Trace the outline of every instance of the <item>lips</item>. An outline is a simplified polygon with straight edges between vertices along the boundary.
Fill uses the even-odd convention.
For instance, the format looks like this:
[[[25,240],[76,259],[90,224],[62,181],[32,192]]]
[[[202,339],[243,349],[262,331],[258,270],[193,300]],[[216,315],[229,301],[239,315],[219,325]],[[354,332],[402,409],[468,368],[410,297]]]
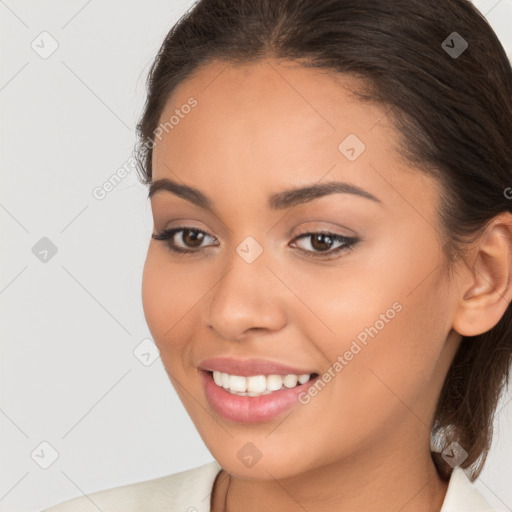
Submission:
[[[200,369],[208,371],[218,371],[232,375],[246,376],[261,375],[270,375],[274,374],[281,375],[296,374],[296,375],[317,373],[313,369],[304,367],[294,367],[284,364],[262,359],[247,359],[245,360],[223,357],[204,359],[199,365]]]
[[[213,358],[203,360],[199,366],[207,402],[217,415],[232,422],[246,424],[269,421],[279,416],[293,407],[298,407],[299,396],[315,383],[318,378],[318,374],[310,369],[303,367],[294,367],[284,364],[261,359],[250,359],[242,360],[230,358]],[[301,375],[310,374],[311,378],[306,382],[290,388],[285,387],[267,394],[256,396],[243,396],[232,393],[215,383],[213,376],[213,371],[244,377],[278,375]]]

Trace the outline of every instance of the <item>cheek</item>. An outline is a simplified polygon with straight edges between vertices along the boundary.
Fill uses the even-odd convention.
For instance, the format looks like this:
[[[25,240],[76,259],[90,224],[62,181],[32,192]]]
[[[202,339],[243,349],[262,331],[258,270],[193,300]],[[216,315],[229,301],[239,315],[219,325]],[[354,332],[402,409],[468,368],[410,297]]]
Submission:
[[[142,278],[142,300],[145,319],[155,342],[161,353],[162,359],[165,365],[167,353],[180,349],[180,345],[186,345],[186,327],[192,316],[194,307],[198,300],[198,286],[191,282],[189,273],[183,271],[183,267],[179,264],[173,264],[169,262],[157,247],[149,247]]]
[[[435,393],[439,360],[449,328],[449,295],[442,292],[437,247],[431,239],[411,244],[409,238],[403,237],[405,244],[397,248],[397,243],[365,250],[365,256],[347,258],[338,269],[318,269],[306,277],[299,271],[288,274],[288,281],[297,284],[296,293],[308,307],[297,306],[293,320],[324,356],[324,372],[330,368],[335,375],[332,391],[344,398],[339,403],[339,412],[342,416],[359,410],[362,417],[369,407],[384,416],[401,405],[401,399],[412,406],[423,395],[430,399]]]

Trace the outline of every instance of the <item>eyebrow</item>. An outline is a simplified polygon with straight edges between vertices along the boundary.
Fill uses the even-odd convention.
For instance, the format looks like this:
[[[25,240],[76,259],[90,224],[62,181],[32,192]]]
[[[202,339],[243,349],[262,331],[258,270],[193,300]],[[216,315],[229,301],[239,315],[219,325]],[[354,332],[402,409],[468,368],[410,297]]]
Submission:
[[[268,203],[269,208],[273,210],[283,210],[301,204],[306,203],[318,198],[337,193],[341,193],[350,194],[371,200],[378,203],[382,203],[382,201],[370,193],[359,187],[349,183],[333,181],[304,187],[295,188],[272,194],[269,198]],[[167,178],[163,178],[152,182],[149,189],[148,198],[150,198],[159,192],[166,191],[186,200],[204,209],[211,209],[213,205],[213,201],[199,190],[193,187],[181,184]]]

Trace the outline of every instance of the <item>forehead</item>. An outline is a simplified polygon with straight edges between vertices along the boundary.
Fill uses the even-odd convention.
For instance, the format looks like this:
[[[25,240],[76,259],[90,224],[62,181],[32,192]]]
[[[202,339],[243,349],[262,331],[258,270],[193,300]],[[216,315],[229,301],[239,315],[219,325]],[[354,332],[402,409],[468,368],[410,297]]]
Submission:
[[[238,207],[258,206],[273,192],[296,186],[306,186],[321,180],[340,180],[351,183],[383,199],[397,200],[396,206],[400,207],[400,197],[418,197],[419,192],[431,206],[436,203],[437,188],[426,175],[402,171],[410,169],[410,164],[400,157],[396,145],[402,139],[383,106],[362,100],[352,91],[361,89],[362,82],[356,78],[301,66],[296,63],[269,59],[254,63],[235,64],[230,62],[216,61],[200,67],[177,87],[167,102],[160,118],[160,126],[168,126],[155,141],[153,153],[153,180],[168,177],[186,184],[198,186],[223,200],[228,197]],[[347,159],[347,145],[354,147],[359,154],[356,159]]]
[[[356,134],[367,148],[378,147],[382,142],[383,134],[389,147],[397,134],[386,118],[386,111],[382,106],[361,101],[352,91],[362,83],[354,78],[316,69],[306,68],[296,63],[267,59],[256,63],[236,63],[215,61],[199,68],[176,88],[168,99],[160,118],[160,135],[155,141],[156,172],[158,172],[158,158],[164,154],[176,163],[186,157],[189,164],[204,151],[226,160],[234,159],[254,161],[264,159],[272,152],[274,163],[281,168],[291,165],[295,168],[307,157],[310,163],[315,153],[321,168],[327,160],[339,159],[339,145],[349,134]],[[196,103],[193,108],[188,107],[191,102]],[[374,129],[378,122],[381,130]]]
[[[362,129],[369,122],[383,119],[386,109],[376,103],[364,102],[354,93],[366,85],[361,79],[326,70],[304,67],[298,63],[273,59],[265,59],[260,61],[239,63],[235,62],[214,61],[199,67],[175,88],[164,107],[160,121],[165,122],[175,110],[183,107],[192,96],[197,100],[202,120],[213,114],[219,122],[238,117],[254,116],[257,112],[261,113],[259,120],[264,116],[275,121],[278,117],[285,123],[295,118],[306,123],[318,122],[312,125],[319,130],[338,131],[361,124]],[[364,112],[363,120],[360,116]]]

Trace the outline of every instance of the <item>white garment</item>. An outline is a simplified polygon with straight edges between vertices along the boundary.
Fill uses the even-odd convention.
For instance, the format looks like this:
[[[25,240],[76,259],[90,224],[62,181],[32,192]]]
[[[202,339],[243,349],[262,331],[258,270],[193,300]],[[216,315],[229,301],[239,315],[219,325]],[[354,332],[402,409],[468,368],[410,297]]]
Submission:
[[[42,512],[105,512],[210,512],[210,500],[215,478],[221,469],[218,462],[214,461],[189,470],[158,478],[101,491],[69,500],[44,510]],[[472,484],[462,469],[456,468],[452,473],[445,498],[440,512],[498,512],[489,506],[481,494]]]

